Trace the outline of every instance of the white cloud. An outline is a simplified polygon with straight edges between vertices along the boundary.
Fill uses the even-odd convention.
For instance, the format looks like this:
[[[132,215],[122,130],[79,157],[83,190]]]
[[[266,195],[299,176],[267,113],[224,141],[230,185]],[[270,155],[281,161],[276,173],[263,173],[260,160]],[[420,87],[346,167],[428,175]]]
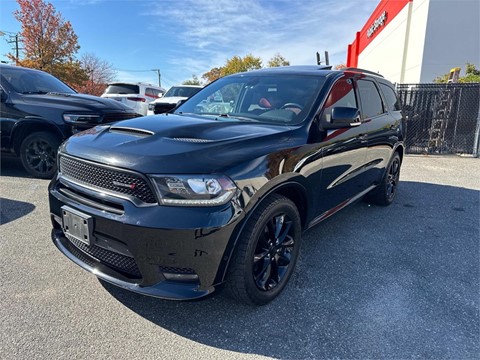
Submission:
[[[227,59],[235,55],[243,56],[249,53],[261,57],[265,64],[275,53],[280,53],[294,65],[301,64],[314,64],[316,60],[315,54],[318,50],[323,55],[325,49],[329,51],[331,64],[345,63],[347,46],[354,40],[355,32],[361,28],[376,5],[378,1],[345,0],[341,2],[332,0],[324,1],[314,0],[294,1],[276,0],[272,1],[242,0],[221,0],[217,1],[203,0],[188,0],[190,1],[162,2],[158,3],[149,14],[159,18],[159,27],[171,26],[176,30],[171,33],[177,42],[183,45],[183,53],[170,54],[168,59],[170,66],[175,68],[172,76],[183,74],[188,78],[192,73],[200,75],[214,67],[222,66]]]

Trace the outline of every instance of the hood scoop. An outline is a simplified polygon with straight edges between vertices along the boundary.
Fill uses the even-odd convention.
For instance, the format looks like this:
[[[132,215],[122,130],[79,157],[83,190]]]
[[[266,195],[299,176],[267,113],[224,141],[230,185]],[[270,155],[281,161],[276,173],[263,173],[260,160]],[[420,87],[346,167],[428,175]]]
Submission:
[[[118,126],[113,126],[108,130],[111,132],[117,133],[128,134],[141,137],[146,137],[154,135],[154,132],[148,130],[135,128]]]

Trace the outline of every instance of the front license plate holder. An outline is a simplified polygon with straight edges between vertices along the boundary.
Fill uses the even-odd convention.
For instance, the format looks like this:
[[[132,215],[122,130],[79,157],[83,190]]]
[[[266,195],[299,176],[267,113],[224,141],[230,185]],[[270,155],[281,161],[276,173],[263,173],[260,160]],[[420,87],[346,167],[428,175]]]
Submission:
[[[93,241],[93,218],[89,215],[83,213],[77,210],[71,208],[67,206],[61,206],[62,214],[62,225],[63,231],[67,237],[69,236],[88,245],[90,245]]]

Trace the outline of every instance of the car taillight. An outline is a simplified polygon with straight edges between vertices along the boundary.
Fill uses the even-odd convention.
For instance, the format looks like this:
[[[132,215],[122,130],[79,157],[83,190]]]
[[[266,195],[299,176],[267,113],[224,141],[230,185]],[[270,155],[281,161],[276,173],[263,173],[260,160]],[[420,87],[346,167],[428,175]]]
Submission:
[[[128,97],[127,100],[142,102],[146,102],[146,99],[145,98],[137,97]]]

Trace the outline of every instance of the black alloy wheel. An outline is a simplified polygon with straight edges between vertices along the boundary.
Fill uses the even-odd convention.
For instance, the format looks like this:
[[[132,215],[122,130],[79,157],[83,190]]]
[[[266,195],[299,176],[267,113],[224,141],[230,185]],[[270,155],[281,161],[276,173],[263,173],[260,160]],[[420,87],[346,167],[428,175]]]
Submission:
[[[56,160],[56,155],[60,142],[56,137],[49,133],[45,132],[37,132],[26,137],[22,143],[20,149],[20,155],[23,167],[28,173],[34,177],[48,179],[53,177],[57,169]]]
[[[285,214],[280,214],[270,219],[265,226],[263,232],[258,240],[254,254],[253,267],[253,275],[256,285],[260,290],[267,291],[271,290],[284,280],[287,271],[290,264],[295,243],[292,224],[292,220]]]
[[[274,194],[265,199],[254,212],[244,228],[230,266],[227,282],[227,288],[233,297],[251,305],[263,305],[273,300],[284,288],[293,272],[298,257],[301,240],[301,220],[295,204],[289,199],[283,196]]]
[[[398,189],[400,174],[401,164],[401,160],[399,154],[395,152],[387,168],[384,176],[380,184],[371,192],[367,195],[366,200],[371,203],[379,205],[384,206],[390,205],[394,200]]]
[[[389,202],[389,203],[393,202],[394,197],[395,197],[399,181],[400,169],[400,159],[398,155],[393,158],[387,173],[386,186],[386,196]]]

